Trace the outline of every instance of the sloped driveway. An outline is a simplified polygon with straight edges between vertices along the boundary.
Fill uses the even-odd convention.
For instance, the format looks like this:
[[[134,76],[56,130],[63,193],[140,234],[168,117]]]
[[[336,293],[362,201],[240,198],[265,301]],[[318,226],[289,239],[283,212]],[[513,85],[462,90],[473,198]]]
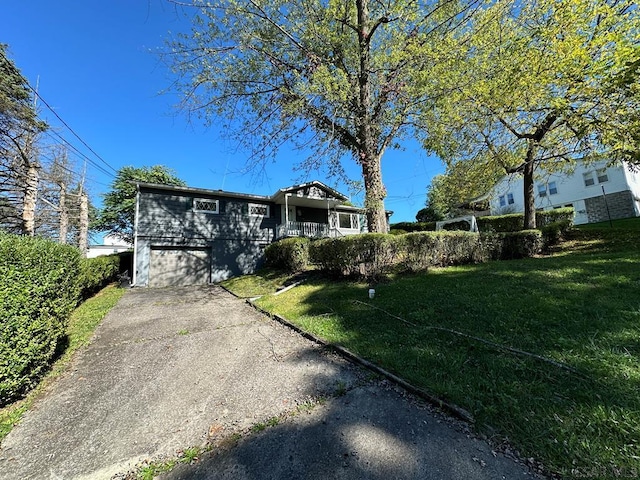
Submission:
[[[142,461],[171,458],[187,447],[221,441],[225,448],[216,448],[192,465],[182,465],[164,476],[171,479],[222,478],[256,479],[277,478],[384,478],[465,479],[532,478],[526,467],[495,452],[486,444],[409,395],[264,316],[218,287],[131,289],[103,321],[91,345],[77,356],[68,372],[59,379],[4,441],[0,450],[0,479],[99,479],[122,478]],[[255,427],[277,417],[278,424],[255,434]]]

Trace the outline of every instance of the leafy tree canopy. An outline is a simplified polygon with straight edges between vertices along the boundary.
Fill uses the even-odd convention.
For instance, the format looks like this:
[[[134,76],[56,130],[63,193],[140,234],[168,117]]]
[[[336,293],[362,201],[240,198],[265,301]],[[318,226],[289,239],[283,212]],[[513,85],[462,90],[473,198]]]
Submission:
[[[473,161],[451,163],[444,174],[435,176],[427,189],[426,207],[436,216],[453,218],[463,213],[470,208],[483,210],[487,206],[485,201],[475,200],[488,193],[504,174],[489,157]]]
[[[103,207],[98,213],[97,218],[92,222],[91,229],[97,231],[105,231],[133,244],[133,231],[135,211],[135,205],[137,189],[136,184],[138,182],[180,186],[186,186],[185,182],[178,178],[171,169],[161,165],[156,165],[149,167],[140,167],[126,166],[119,169],[114,180],[111,185],[111,190],[103,195]]]
[[[535,228],[534,170],[540,166],[549,171],[571,169],[577,160],[588,161],[600,159],[637,161],[638,109],[638,62],[640,58],[640,17],[636,3],[630,0],[535,0],[531,1],[497,1],[474,17],[471,28],[460,35],[448,37],[444,49],[452,54],[438,63],[439,72],[428,80],[437,81],[445,95],[441,96],[437,109],[424,111],[431,135],[426,144],[450,165],[459,162],[474,162],[488,158],[506,173],[524,175],[526,227]]]
[[[311,169],[328,163],[331,174],[343,174],[341,160],[349,156],[361,167],[368,227],[372,231],[383,231],[386,227],[384,204],[386,192],[382,179],[381,161],[385,151],[406,135],[420,135],[422,130],[415,128],[416,112],[431,101],[431,89],[417,89],[417,76],[429,76],[435,56],[430,53],[441,48],[441,40],[447,33],[461,28],[483,0],[436,1],[312,0],[194,0],[190,3],[197,9],[191,34],[178,37],[171,45],[169,61],[179,76],[177,87],[184,95],[184,107],[211,122],[225,121],[224,128],[253,153],[252,162],[264,162],[286,143],[312,152],[305,165]]]

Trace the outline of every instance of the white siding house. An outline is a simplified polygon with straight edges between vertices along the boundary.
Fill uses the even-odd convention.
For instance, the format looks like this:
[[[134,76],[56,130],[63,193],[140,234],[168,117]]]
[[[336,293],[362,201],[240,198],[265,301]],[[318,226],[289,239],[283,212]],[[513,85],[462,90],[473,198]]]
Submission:
[[[115,254],[116,253],[120,253],[132,250],[133,246],[117,237],[110,234],[106,234],[103,239],[103,244],[99,245],[90,245],[87,254],[87,258],[94,258],[99,256]]]
[[[537,172],[534,187],[536,208],[543,210],[565,207],[573,207],[575,211],[574,223],[579,224],[600,222],[612,219],[640,216],[640,173],[633,172],[627,165],[609,166],[602,162],[587,165],[579,164],[572,173],[550,173],[542,171]],[[490,209],[492,215],[520,212],[524,211],[523,177],[513,175],[504,177],[492,190],[490,196]]]

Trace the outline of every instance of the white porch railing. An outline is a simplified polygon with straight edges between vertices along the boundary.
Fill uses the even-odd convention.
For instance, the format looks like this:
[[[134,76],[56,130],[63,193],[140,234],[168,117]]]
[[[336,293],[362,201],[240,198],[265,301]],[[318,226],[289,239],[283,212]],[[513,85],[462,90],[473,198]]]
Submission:
[[[313,238],[320,238],[334,236],[328,224],[309,222],[301,222],[291,221],[277,227],[277,237],[280,238],[284,237],[301,236]]]

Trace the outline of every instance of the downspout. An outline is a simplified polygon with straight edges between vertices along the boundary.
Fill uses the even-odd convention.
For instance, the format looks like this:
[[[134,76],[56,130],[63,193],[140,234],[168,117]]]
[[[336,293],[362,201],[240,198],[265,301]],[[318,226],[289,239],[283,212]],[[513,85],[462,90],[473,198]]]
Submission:
[[[133,234],[134,238],[133,252],[132,281],[131,287],[136,286],[137,270],[137,258],[138,252],[137,248],[138,240],[137,242],[138,227],[139,205],[140,196],[140,192],[139,183],[136,183],[137,192],[136,195],[136,200],[134,222],[134,230]]]

